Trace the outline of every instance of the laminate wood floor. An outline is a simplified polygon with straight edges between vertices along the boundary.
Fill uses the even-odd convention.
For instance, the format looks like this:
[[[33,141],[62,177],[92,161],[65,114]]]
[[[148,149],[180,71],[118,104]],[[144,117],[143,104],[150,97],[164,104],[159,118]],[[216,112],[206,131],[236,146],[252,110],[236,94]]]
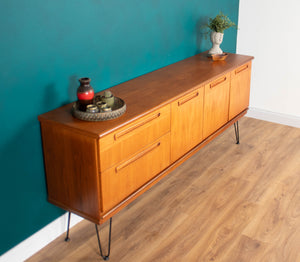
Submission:
[[[300,262],[300,129],[244,117],[240,122],[240,144],[236,146],[233,126],[231,127],[132,203],[113,218],[111,262],[186,261],[257,262]],[[28,260],[29,262],[42,261],[102,261],[100,257],[94,225],[87,221],[82,221],[70,230],[71,242],[64,242],[65,235],[62,235]],[[108,222],[101,226],[102,241],[106,241]]]

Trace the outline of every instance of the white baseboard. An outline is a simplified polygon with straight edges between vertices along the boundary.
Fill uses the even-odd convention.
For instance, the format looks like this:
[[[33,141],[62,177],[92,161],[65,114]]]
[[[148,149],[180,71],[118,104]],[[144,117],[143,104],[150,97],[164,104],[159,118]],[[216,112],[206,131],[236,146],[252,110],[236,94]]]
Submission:
[[[273,112],[260,109],[256,108],[249,108],[248,112],[247,112],[246,116],[258,119],[276,123],[286,125],[300,128],[300,117],[289,115],[278,113]]]
[[[65,214],[55,220],[40,230],[11,249],[5,253],[0,257],[0,262],[19,262],[24,261],[33,255],[66,231],[67,223],[68,213]],[[75,225],[82,220],[82,218],[72,213],[71,217],[70,228]]]

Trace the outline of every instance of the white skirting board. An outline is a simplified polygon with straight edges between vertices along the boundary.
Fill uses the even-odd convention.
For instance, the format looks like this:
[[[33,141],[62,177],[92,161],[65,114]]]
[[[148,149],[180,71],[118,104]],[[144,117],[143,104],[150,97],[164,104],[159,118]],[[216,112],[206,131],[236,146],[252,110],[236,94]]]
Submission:
[[[19,262],[24,261],[36,253],[40,250],[58,237],[65,232],[67,228],[68,212],[63,215],[44,227],[40,230],[11,249],[5,253],[0,257],[0,262]],[[72,213],[71,218],[70,224],[70,228],[75,225],[79,222],[83,220],[82,218]]]
[[[294,116],[278,113],[273,112],[260,109],[256,108],[249,108],[249,109],[246,115],[248,117],[250,117],[258,119],[276,123],[286,125],[295,127],[300,128],[300,117]]]

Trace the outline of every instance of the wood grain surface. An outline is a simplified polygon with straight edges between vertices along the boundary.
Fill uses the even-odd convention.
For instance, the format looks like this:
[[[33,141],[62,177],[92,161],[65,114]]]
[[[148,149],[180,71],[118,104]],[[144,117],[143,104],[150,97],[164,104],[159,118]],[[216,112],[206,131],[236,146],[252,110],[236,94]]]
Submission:
[[[239,94],[247,91],[245,97],[249,97],[249,88],[243,89],[243,84],[249,86],[248,77],[244,77],[244,72],[250,71],[250,62],[253,57],[234,54],[230,54],[226,63],[214,63],[207,57],[205,52],[121,84],[112,88],[115,95],[125,100],[128,110],[122,117],[110,121],[96,122],[79,121],[64,109],[70,108],[72,104],[57,109],[39,116],[42,130],[43,146],[47,180],[48,198],[49,202],[83,217],[95,223],[102,224],[113,215],[127,205],[157,182],[164,176],[202,147],[245,114],[247,110],[248,100],[241,100]],[[229,121],[228,116],[229,110],[231,78],[233,72],[243,81],[236,81],[235,102],[241,110]],[[167,135],[171,130],[171,136]]]
[[[205,85],[204,96],[204,104],[203,115],[204,113],[203,121],[204,125],[203,126],[203,137],[205,138],[212,134],[219,128],[225,124],[229,120],[228,115],[229,103],[230,81],[230,74],[227,74],[214,81],[209,83]]]
[[[240,122],[240,144],[236,146],[233,126],[228,129],[153,187],[113,217],[111,261],[149,262],[158,261],[168,262],[179,261],[264,262],[300,262],[300,133],[299,129],[244,117]],[[71,242],[64,242],[64,234],[58,238],[28,260],[29,262],[44,261],[101,261],[94,226],[91,222],[83,221],[70,230]],[[101,225],[102,242],[106,242],[108,223]]]
[[[77,213],[83,217],[97,223],[100,219],[100,212],[102,208],[99,197],[100,191],[100,187],[98,177],[98,164],[97,139],[80,134],[69,129],[56,128],[58,126],[49,124],[49,122],[43,122],[41,125],[46,173],[48,201],[67,210]]]
[[[204,90],[204,86],[179,99],[171,104],[171,161],[173,162],[190,150],[198,144],[203,140],[202,132],[203,128],[203,112]]]
[[[182,96],[191,92],[210,82],[215,80],[248,62],[254,57],[235,54],[229,54],[225,62],[214,62],[207,57],[206,53],[202,53],[138,77],[110,88],[110,91],[116,96],[124,100],[127,107],[125,114],[118,118],[108,121],[100,122],[89,122],[76,119],[71,114],[71,110],[73,103],[64,106],[39,116],[39,121],[53,121],[57,123],[62,123],[66,126],[72,129],[76,129],[77,132],[81,131],[92,136],[101,137],[109,133],[134,121],[136,117],[153,111],[164,105],[168,104]]]
[[[231,119],[236,116],[240,112],[249,106],[250,85],[251,79],[251,62],[250,62],[245,65],[242,66],[231,72],[231,81],[230,94],[229,115],[229,119]]]

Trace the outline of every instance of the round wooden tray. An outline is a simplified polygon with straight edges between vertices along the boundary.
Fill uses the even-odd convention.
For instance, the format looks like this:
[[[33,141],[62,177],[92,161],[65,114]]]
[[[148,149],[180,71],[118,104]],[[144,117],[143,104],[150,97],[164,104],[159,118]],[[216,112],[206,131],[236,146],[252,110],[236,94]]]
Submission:
[[[86,121],[104,121],[117,118],[124,114],[126,110],[126,106],[125,102],[121,99],[117,97],[115,97],[114,105],[112,107],[112,111],[108,112],[91,113],[89,112],[80,111],[78,108],[78,104],[74,102],[72,109],[72,115],[76,118]],[[97,98],[96,96],[96,100],[97,102]]]

